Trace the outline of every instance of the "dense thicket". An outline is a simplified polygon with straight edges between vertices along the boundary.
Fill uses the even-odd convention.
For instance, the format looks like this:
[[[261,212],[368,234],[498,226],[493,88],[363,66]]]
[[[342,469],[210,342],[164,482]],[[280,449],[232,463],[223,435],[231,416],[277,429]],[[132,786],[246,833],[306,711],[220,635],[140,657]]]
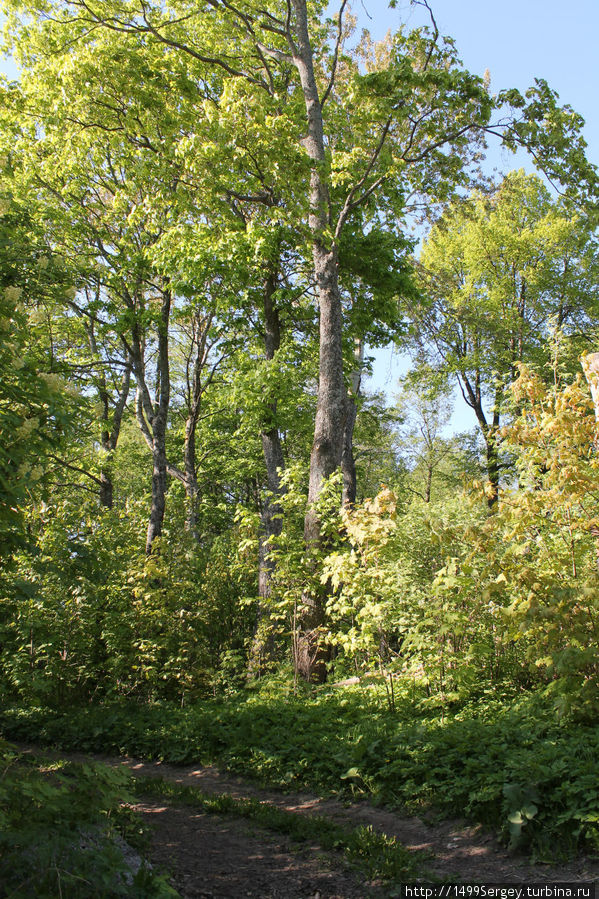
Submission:
[[[580,119],[540,80],[524,97],[514,90],[492,97],[486,84],[463,68],[452,41],[440,37],[435,23],[390,35],[380,44],[356,36],[350,15],[327,19],[323,8],[297,0],[287,4],[92,1],[6,2],[23,80],[0,86],[0,693],[5,701],[59,705],[126,698],[187,704],[212,694],[229,696],[272,676],[277,682],[339,680],[366,673],[384,683],[390,710],[401,700],[441,711],[502,689],[546,692],[556,714],[592,720],[599,707],[598,470],[594,351],[599,321],[595,170],[586,159]],[[372,351],[391,342],[412,355],[413,367],[394,402],[366,390]],[[487,138],[531,150],[539,173],[516,171],[493,184],[476,169]],[[473,412],[471,434],[447,436],[455,387]]]
[[[560,684],[557,652],[586,700],[595,655],[545,644],[546,626],[529,614],[514,638],[514,609],[534,605],[523,579],[531,548],[524,537],[532,506],[548,528],[552,444],[531,477],[526,428],[538,413],[522,399],[523,371],[535,371],[545,426],[573,445],[561,505],[569,517],[566,557],[556,537],[546,555],[545,599],[567,641],[586,642],[584,618],[561,601],[565,578],[583,579],[590,625],[596,600],[584,566],[593,565],[592,483],[582,506],[568,485],[593,476],[595,442],[583,394],[576,400],[580,426],[561,433],[559,411],[575,386],[576,354],[592,350],[597,316],[597,260],[591,203],[596,175],[585,159],[579,119],[540,81],[525,98],[512,91],[493,99],[484,83],[462,68],[451,41],[440,38],[435,24],[390,36],[380,44],[353,36],[351,19],[326,20],[299,0],[282,19],[277,10],[212,4],[208,15],[183,4],[10,4],[12,36],[23,65],[23,82],[3,87],[2,221],[3,384],[3,530],[5,546],[2,676],[6,692],[52,700],[110,694],[188,698],[284,662],[290,650],[296,673],[308,679],[366,667],[418,679],[431,695],[457,693],[485,677]],[[537,177],[515,172],[496,185],[472,186],[469,164],[480,153],[493,109],[507,102],[516,114],[503,125],[504,142],[529,146],[563,190],[557,200]],[[369,350],[392,339],[414,350],[416,367],[395,411],[364,395]],[[473,412],[484,445],[442,436],[453,377]],[[434,222],[416,259],[406,226],[425,208]],[[495,513],[489,519],[473,485],[479,480]],[[506,576],[510,539],[522,564]],[[234,56],[225,40],[238,36]]]

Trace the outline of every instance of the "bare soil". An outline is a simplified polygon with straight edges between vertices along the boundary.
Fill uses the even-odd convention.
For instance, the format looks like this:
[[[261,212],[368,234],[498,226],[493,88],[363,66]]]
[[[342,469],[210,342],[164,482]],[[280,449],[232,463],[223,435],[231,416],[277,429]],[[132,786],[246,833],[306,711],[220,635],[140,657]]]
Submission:
[[[327,899],[355,899],[390,896],[380,884],[365,882],[336,855],[324,853],[316,846],[298,848],[282,837],[260,829],[247,821],[212,815],[187,807],[180,808],[152,801],[141,802],[135,807],[154,829],[148,858],[154,866],[172,871],[172,884],[185,899]],[[285,794],[262,788],[210,766],[177,766],[122,757],[93,756],[96,761],[129,769],[134,775],[160,777],[180,784],[195,785],[208,794],[228,794],[236,798],[252,798],[299,815],[320,815],[349,826],[371,825],[375,830],[397,838],[409,851],[426,853],[422,877],[456,878],[464,882],[503,883],[599,882],[599,858],[583,857],[566,864],[531,864],[527,858],[508,853],[484,827],[468,825],[460,819],[431,822],[361,802],[348,804],[306,793]],[[89,755],[57,753],[53,755],[74,761],[89,760]],[[22,746],[21,750],[38,752],[37,748]]]

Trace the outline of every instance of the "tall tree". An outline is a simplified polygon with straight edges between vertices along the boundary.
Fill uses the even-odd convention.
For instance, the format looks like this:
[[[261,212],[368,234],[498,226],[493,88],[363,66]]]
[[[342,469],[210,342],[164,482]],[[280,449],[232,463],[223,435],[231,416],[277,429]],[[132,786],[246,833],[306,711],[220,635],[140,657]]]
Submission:
[[[500,431],[506,404],[506,387],[516,379],[519,362],[542,363],[546,356],[546,339],[551,323],[572,336],[579,335],[597,322],[597,249],[590,224],[561,202],[553,199],[538,177],[513,171],[489,196],[480,192],[451,206],[444,217],[433,227],[422,249],[420,261],[421,286],[430,301],[413,311],[412,320],[417,344],[430,363],[455,377],[466,403],[471,407],[485,442],[489,505],[492,509],[497,501],[500,477]]]
[[[338,275],[338,240],[352,215],[398,176],[406,178],[419,190],[439,190],[455,181],[469,137],[486,123],[492,104],[480,80],[463,71],[451,44],[440,39],[436,26],[394,37],[386,69],[362,76],[343,52],[345,2],[331,28],[321,22],[322,9],[310,10],[305,0],[293,0],[287,9],[266,9],[249,2],[237,7],[216,1],[200,6],[177,1],[169,9],[143,1],[130,4],[64,1],[40,12],[46,28],[58,37],[61,27],[70,28],[78,42],[92,47],[103,30],[138,38],[201,70],[209,87],[200,97],[210,105],[215,89],[222,96],[236,92],[235,82],[244,83],[250,121],[263,107],[262,99],[275,100],[272,118],[287,120],[288,116],[277,101],[282,92],[293,113],[293,134],[307,158],[307,178],[300,177],[289,189],[297,208],[304,210],[318,300],[320,338],[318,397],[311,457],[305,535],[308,546],[320,543],[320,524],[313,508],[324,481],[341,463],[347,406],[343,362],[343,307]],[[325,676],[318,639],[324,616],[324,597],[307,597],[297,668],[304,677]],[[236,35],[236,54],[229,54],[224,40]],[[16,4],[23,6],[40,10],[36,4]],[[342,186],[333,197],[333,184]]]

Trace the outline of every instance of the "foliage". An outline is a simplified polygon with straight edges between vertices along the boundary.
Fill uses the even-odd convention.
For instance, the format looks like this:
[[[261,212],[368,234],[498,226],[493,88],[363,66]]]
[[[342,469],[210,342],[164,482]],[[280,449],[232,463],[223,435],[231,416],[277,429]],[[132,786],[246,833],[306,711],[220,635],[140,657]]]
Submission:
[[[498,682],[515,670],[505,664],[492,614],[475,589],[478,576],[475,563],[465,558],[467,541],[484,513],[480,501],[460,493],[454,502],[446,498],[436,503],[425,503],[418,499],[399,504],[394,493],[385,488],[376,498],[341,513],[347,543],[324,559],[322,578],[330,581],[334,591],[329,601],[330,639],[343,653],[336,661],[338,671],[378,669],[388,675],[391,705],[394,678],[401,677],[426,688],[432,705],[440,705],[476,690],[481,679]],[[459,593],[458,584],[474,587],[467,596]]]
[[[476,701],[450,705],[443,716],[427,707],[425,692],[406,678],[397,681],[396,714],[390,714],[381,688],[326,690],[295,697],[256,693],[224,701],[209,701],[182,709],[176,705],[102,704],[61,712],[45,709],[5,709],[0,719],[3,732],[14,739],[32,739],[70,749],[122,753],[177,762],[219,763],[233,771],[288,788],[309,788],[348,795],[369,795],[389,804],[401,804],[416,812],[431,807],[451,816],[458,807],[468,819],[484,822],[500,831],[507,841],[514,836],[509,820],[533,801],[539,812],[522,824],[519,843],[538,857],[554,861],[559,853],[566,855],[583,846],[598,846],[599,797],[595,773],[599,738],[594,724],[558,723],[549,704],[539,696],[491,686]]]
[[[575,211],[565,199],[554,200],[539,178],[519,171],[510,173],[490,192],[478,191],[448,207],[443,217],[433,226],[421,252],[419,268],[422,288],[428,295],[429,303],[414,307],[410,314],[417,345],[431,367],[456,380],[465,401],[472,408],[486,446],[490,506],[496,501],[502,467],[510,462],[500,458],[500,429],[507,411],[506,389],[516,379],[518,363],[543,365],[550,357],[549,339],[552,325],[566,333],[571,344],[570,360],[574,360],[585,340],[580,336],[597,326],[597,247],[593,223],[586,215]]]
[[[144,898],[178,895],[142,862],[135,871],[131,868],[124,851],[127,847],[122,838],[131,839],[140,826],[130,813],[121,813],[121,803],[133,799],[126,786],[128,778],[121,772],[93,762],[82,765],[38,761],[19,754],[9,743],[1,742],[0,749],[2,776],[0,783],[1,824],[0,831],[0,874],[2,895],[16,899],[27,897],[91,897],[116,896]]]
[[[99,518],[93,504],[75,507],[67,502],[61,507],[39,512],[30,522],[37,537],[34,552],[19,554],[19,574],[4,579],[0,604],[0,627],[3,645],[1,664],[3,689],[11,694],[57,704],[92,695],[128,695],[149,699],[159,697],[185,700],[210,691],[224,653],[238,648],[242,653],[251,628],[246,609],[239,608],[239,596],[252,592],[245,573],[232,570],[229,560],[232,555],[229,536],[216,540],[204,554],[192,542],[173,544],[166,533],[158,553],[147,559],[138,540],[143,510],[132,503],[127,510],[108,511]]]
[[[270,558],[276,563],[269,594],[264,609],[268,615],[268,627],[273,635],[293,646],[297,636],[298,623],[303,613],[323,591],[323,583],[320,575],[324,557],[340,541],[339,524],[340,519],[341,475],[337,472],[325,481],[319,497],[313,508],[321,524],[321,542],[306,545],[303,536],[305,514],[308,507],[303,466],[299,464],[292,464],[281,475],[282,494],[278,500],[282,522],[281,533],[270,538],[269,545]],[[245,553],[256,550],[256,519],[244,509],[238,511],[238,519],[247,536],[239,548]],[[320,637],[323,642],[326,638],[326,630],[322,627]]]
[[[523,365],[513,389],[518,415],[504,433],[517,457],[518,489],[505,490],[499,512],[482,530],[475,551],[485,544],[487,564],[480,571],[480,584],[489,601],[504,608],[506,637],[521,649],[524,662],[534,676],[541,678],[561,715],[567,712],[594,719],[599,705],[597,689],[597,617],[599,613],[597,586],[597,525],[599,486],[596,427],[588,386],[580,375],[573,381],[563,378],[558,361],[554,361],[554,381],[548,388],[540,374]]]
[[[25,74],[21,85],[0,85],[0,646],[0,697],[56,710],[5,716],[7,729],[95,748],[157,753],[174,761],[203,756],[270,779],[453,809],[456,804],[541,854],[554,838],[566,849],[597,837],[597,795],[589,785],[590,761],[566,722],[591,720],[599,708],[597,640],[597,432],[576,356],[597,328],[596,172],[586,159],[581,120],[540,80],[524,97],[514,90],[492,99],[486,83],[463,68],[453,42],[432,28],[402,29],[375,45],[367,33],[352,50],[353,20],[331,23],[322,4],[293,3],[286,21],[251,1],[209,3],[210,15],[187,1],[6,0],[8,27]],[[418,365],[398,409],[358,391],[369,349],[391,340],[412,346]],[[525,145],[564,192],[557,200],[537,176],[512,171],[497,186],[472,179],[488,126],[510,147]],[[441,434],[451,376],[476,415],[486,457],[489,511],[465,446]],[[330,675],[384,678],[388,710],[380,712],[376,688],[370,697],[312,695],[288,663],[323,666],[318,641],[330,651]],[[243,690],[257,620],[271,638],[271,675],[252,693]],[[341,510],[340,452],[347,472],[356,464],[360,502]],[[432,225],[416,261],[407,232],[425,206]],[[539,691],[511,709],[489,699],[507,686]],[[489,126],[492,110],[505,103],[513,114],[499,126]],[[564,335],[558,364],[551,332],[554,322]],[[567,753],[576,758],[572,780],[563,780]],[[361,834],[356,853],[376,838]]]
[[[46,455],[55,450],[68,427],[73,399],[63,378],[49,367],[35,340],[35,327],[30,314],[50,296],[66,289],[63,272],[56,273],[56,263],[49,259],[47,247],[35,232],[29,215],[13,201],[8,190],[8,180],[2,170],[7,164],[0,159],[0,493],[0,540],[6,552],[24,542],[23,510],[34,495],[38,495],[45,476],[43,461]]]

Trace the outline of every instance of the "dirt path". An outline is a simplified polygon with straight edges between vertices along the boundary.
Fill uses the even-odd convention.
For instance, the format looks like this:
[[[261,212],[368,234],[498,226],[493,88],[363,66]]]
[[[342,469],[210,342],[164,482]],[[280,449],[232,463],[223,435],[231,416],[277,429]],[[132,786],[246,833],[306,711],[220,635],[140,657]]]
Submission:
[[[356,899],[360,897],[390,895],[357,878],[337,857],[325,856],[316,846],[299,851],[284,839],[235,818],[210,815],[188,808],[177,808],[151,801],[138,804],[138,811],[155,826],[150,855],[152,862],[175,872],[174,884],[185,899],[239,899],[246,897],[272,899]],[[526,858],[511,855],[482,827],[467,825],[459,819],[430,824],[416,817],[407,817],[363,802],[346,805],[338,801],[304,793],[285,794],[265,789],[211,767],[181,767],[123,757],[93,756],[95,760],[114,766],[125,767],[137,776],[161,777],[184,785],[195,785],[208,794],[228,794],[238,799],[252,798],[299,815],[323,815],[338,823],[352,826],[371,825],[375,830],[396,837],[408,850],[430,852],[431,860],[425,864],[429,872],[438,877],[455,877],[467,882],[572,882],[599,881],[599,858],[582,858],[566,865],[531,865]],[[87,755],[55,752],[53,756],[76,761],[90,760]],[[42,752],[36,747],[22,747],[23,751]]]
[[[142,802],[135,807],[152,826],[153,832],[149,856],[153,866],[172,872],[171,883],[185,899],[309,899],[360,899],[385,896],[375,886],[364,882],[338,859],[321,852],[317,846],[297,849],[284,840],[238,819],[205,814],[186,807],[168,807],[156,802]]]

